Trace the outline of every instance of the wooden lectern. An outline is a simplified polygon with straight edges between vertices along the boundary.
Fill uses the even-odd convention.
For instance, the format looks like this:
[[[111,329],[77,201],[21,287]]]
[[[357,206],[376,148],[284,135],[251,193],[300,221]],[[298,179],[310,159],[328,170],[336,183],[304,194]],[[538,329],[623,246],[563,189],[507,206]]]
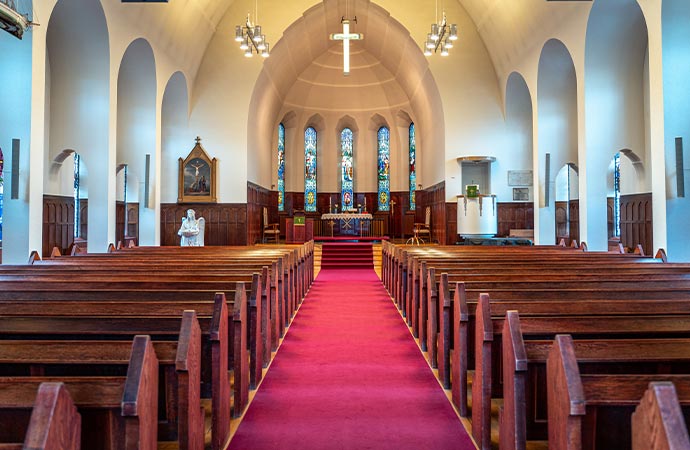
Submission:
[[[303,210],[295,210],[292,218],[286,218],[286,243],[291,244],[299,244],[304,243],[313,239],[313,219],[307,219]]]

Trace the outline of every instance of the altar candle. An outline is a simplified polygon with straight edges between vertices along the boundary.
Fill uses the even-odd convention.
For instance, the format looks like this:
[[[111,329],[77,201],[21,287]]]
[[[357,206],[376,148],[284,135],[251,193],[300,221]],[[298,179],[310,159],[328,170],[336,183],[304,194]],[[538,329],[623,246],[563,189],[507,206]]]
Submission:
[[[365,212],[367,210],[367,206],[366,197],[364,199],[364,208]]]

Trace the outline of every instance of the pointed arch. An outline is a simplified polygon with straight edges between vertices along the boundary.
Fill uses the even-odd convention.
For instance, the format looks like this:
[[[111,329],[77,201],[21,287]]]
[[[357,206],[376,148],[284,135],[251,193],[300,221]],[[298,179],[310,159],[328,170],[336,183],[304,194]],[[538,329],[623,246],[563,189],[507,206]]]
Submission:
[[[340,133],[341,174],[341,205],[342,211],[347,211],[354,208],[354,134],[352,129],[345,127]]]
[[[308,212],[316,212],[317,198],[317,146],[318,138],[317,131],[314,127],[310,126],[305,129],[304,138],[305,164],[305,186],[304,209]]]
[[[377,147],[378,163],[377,167],[378,189],[378,211],[390,211],[390,129],[386,126],[381,126],[377,132]]]

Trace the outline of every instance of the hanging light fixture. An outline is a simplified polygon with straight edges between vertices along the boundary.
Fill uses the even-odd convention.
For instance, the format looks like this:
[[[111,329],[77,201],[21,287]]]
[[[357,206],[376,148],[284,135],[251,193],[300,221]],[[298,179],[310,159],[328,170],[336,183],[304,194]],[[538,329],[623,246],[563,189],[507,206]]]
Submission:
[[[454,47],[453,42],[458,39],[456,24],[448,24],[445,12],[443,9],[440,21],[431,24],[431,32],[427,34],[426,39],[423,44],[424,55],[429,56],[440,51],[441,56],[448,56],[448,50]],[[438,17],[438,1],[436,1],[436,10],[435,17]]]
[[[235,30],[235,41],[240,42],[240,49],[244,51],[245,57],[250,58],[256,53],[256,54],[266,58],[270,55],[269,50],[269,44],[266,40],[265,34],[262,34],[262,27],[257,24],[252,24],[250,15],[248,12],[246,21],[244,25],[236,25]],[[258,0],[255,0],[255,18],[258,22]]]

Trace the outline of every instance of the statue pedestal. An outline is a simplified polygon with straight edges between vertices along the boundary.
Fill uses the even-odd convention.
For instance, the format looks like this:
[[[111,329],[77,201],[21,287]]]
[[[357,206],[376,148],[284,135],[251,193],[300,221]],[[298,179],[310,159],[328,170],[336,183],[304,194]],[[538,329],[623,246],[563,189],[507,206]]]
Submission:
[[[477,197],[468,197],[464,195],[457,195],[457,233],[464,237],[494,237],[497,233],[497,207],[495,195],[480,195]]]

